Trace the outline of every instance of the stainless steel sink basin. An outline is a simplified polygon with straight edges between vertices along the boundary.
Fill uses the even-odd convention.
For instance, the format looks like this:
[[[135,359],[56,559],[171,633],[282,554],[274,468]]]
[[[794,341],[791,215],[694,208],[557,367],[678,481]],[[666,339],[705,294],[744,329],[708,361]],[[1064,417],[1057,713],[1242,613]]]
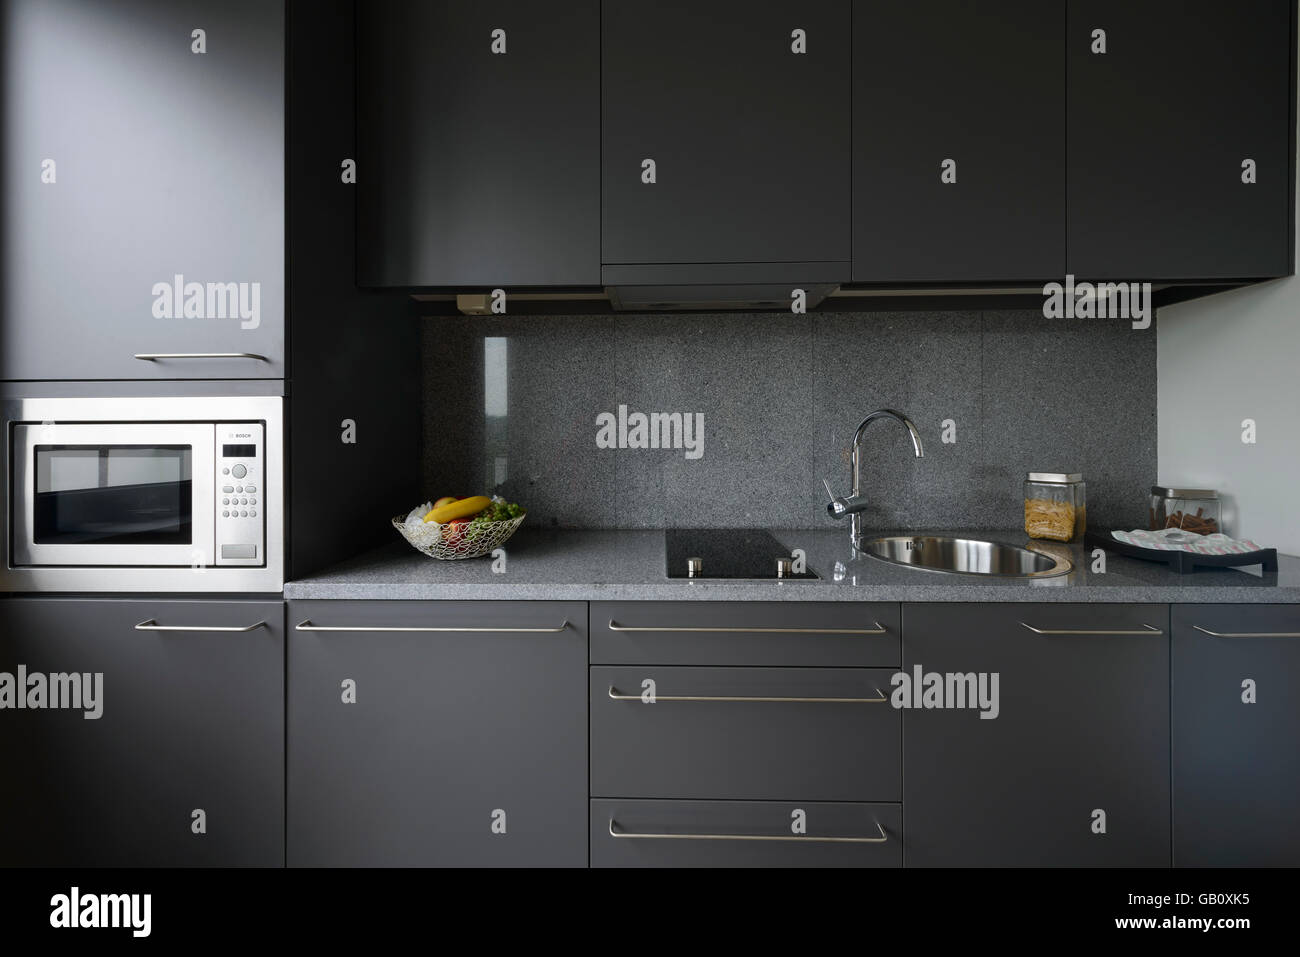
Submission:
[[[1068,574],[1073,566],[1068,560],[1027,548],[981,540],[932,536],[895,536],[877,538],[863,542],[859,550],[872,557],[896,564],[924,570],[949,573],[1011,578],[1045,578]]]

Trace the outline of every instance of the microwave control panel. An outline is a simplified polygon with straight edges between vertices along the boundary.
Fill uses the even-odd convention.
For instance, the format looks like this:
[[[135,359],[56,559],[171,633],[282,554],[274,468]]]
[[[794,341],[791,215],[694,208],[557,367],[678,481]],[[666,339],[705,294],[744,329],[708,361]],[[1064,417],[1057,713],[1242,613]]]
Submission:
[[[265,503],[267,499],[264,427],[261,423],[216,423],[215,470],[215,565],[220,566],[265,565]]]

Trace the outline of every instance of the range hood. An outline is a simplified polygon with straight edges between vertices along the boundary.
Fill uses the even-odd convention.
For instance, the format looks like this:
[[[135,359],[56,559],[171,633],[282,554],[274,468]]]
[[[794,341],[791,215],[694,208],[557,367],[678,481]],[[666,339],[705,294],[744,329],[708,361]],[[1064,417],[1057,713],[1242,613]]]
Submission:
[[[602,268],[602,278],[609,301],[616,311],[633,312],[707,310],[789,310],[797,290],[802,290],[806,308],[814,308],[846,281],[850,273],[850,263],[714,263],[706,264],[606,265]]]

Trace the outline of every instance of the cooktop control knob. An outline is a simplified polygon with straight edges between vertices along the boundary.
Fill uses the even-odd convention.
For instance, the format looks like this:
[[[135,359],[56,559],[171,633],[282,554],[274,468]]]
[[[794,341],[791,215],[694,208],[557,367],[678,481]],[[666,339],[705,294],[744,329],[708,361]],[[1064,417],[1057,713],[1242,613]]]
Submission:
[[[785,557],[779,557],[776,561],[776,578],[783,578],[791,577],[793,573],[793,563],[791,558]]]
[[[687,576],[693,578],[702,576],[703,570],[703,562],[701,558],[697,557],[688,557],[687,562]]]

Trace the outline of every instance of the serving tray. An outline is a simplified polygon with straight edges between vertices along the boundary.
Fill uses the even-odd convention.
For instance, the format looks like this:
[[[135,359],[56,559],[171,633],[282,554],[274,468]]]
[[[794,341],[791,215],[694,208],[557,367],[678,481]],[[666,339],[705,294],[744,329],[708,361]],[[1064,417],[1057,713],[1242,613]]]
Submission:
[[[1256,551],[1219,555],[1212,555],[1180,550],[1151,549],[1119,541],[1112,536],[1110,530],[1089,530],[1085,536],[1085,544],[1129,557],[1166,564],[1174,571],[1181,573],[1189,573],[1199,568],[1218,568],[1262,565],[1264,572],[1278,571],[1277,548],[1260,549]]]

